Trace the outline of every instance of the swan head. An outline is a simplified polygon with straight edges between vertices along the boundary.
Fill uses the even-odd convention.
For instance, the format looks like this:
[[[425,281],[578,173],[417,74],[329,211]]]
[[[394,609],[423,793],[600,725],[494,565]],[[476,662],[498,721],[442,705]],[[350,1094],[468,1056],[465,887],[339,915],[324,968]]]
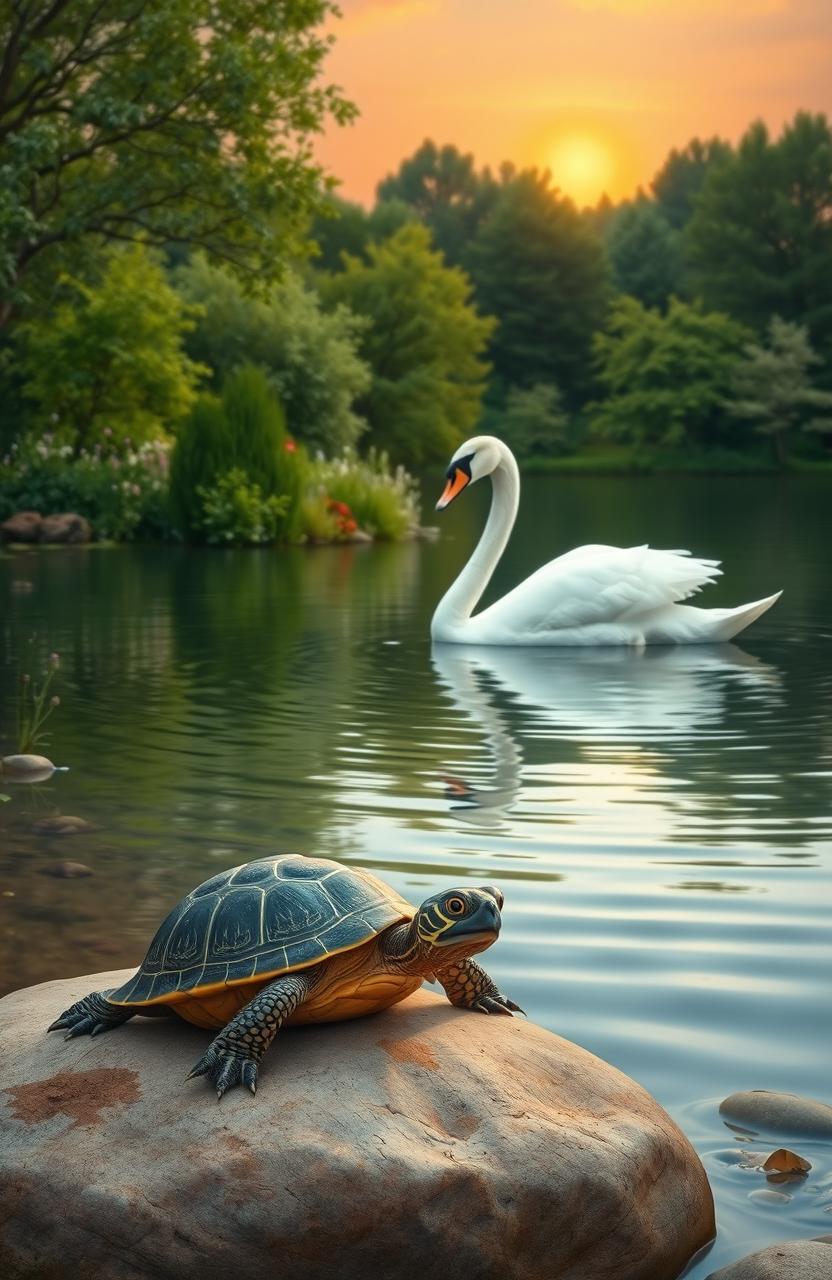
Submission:
[[[495,437],[483,435],[471,438],[459,447],[451,459],[446,475],[446,484],[442,494],[436,504],[436,511],[444,510],[467,486],[492,473],[500,464],[505,446]]]

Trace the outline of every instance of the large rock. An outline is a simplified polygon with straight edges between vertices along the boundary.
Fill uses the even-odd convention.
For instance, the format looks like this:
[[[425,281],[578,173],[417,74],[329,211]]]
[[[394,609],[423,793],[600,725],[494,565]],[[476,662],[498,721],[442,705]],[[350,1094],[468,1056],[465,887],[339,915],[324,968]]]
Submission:
[[[23,511],[14,514],[0,525],[0,537],[7,541],[22,543],[31,543],[40,541],[43,519],[40,513],[32,511]]]
[[[117,986],[129,970],[54,982],[17,992],[0,1001],[0,1204],[0,1274],[13,1278],[211,1280],[237,1275],[250,1280],[368,1280],[671,1280],[714,1232],[713,1204],[705,1173],[687,1140],[653,1099],[626,1076],[582,1049],[524,1021],[460,1011],[426,990],[375,1018],[284,1032],[263,1063],[256,1098],[238,1087],[218,1102],[203,1080],[184,1081],[209,1035],[176,1019],[139,1019],[93,1040],[45,1034],[45,1026],[68,1005],[91,990]]]
[[[82,544],[89,543],[92,539],[92,529],[90,524],[83,516],[73,513],[64,513],[44,517],[40,533],[40,541],[44,543],[71,544]]]
[[[832,1280],[832,1235],[811,1240],[789,1241],[763,1249],[711,1274],[707,1280]]]

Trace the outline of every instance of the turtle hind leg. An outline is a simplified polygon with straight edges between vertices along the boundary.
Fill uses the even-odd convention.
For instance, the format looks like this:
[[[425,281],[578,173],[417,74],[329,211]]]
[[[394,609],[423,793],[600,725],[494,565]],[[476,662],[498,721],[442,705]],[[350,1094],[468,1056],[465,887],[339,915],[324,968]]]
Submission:
[[[216,1090],[218,1101],[231,1086],[242,1084],[255,1094],[259,1064],[279,1029],[309,994],[316,981],[314,973],[308,971],[282,976],[262,989],[220,1032],[185,1079],[206,1075]]]
[[[60,1029],[67,1029],[66,1040],[78,1036],[87,1034],[94,1036],[128,1021],[137,1011],[110,1003],[106,998],[112,990],[101,992],[93,992],[72,1005],[59,1016],[48,1028],[48,1032]]]

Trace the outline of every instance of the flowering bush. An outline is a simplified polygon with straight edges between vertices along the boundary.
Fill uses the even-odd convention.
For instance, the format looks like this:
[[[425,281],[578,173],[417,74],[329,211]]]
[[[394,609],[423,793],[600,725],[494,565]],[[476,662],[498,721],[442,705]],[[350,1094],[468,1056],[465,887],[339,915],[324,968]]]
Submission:
[[[419,521],[419,506],[417,485],[413,477],[401,465],[391,472],[386,454],[372,450],[366,459],[361,459],[352,451],[347,451],[337,459],[327,460],[320,456],[312,465],[311,481],[327,499],[330,511],[342,536],[346,536],[359,527],[377,539],[395,540],[404,537]]]
[[[168,497],[168,442],[156,440],[133,447],[129,439],[115,442],[105,428],[105,442],[76,454],[71,445],[60,443],[52,433],[25,437],[0,460],[0,520],[20,510],[33,510],[45,515],[73,511],[88,518],[98,538],[127,540],[139,537],[156,538],[169,536]]]
[[[288,495],[263,497],[261,488],[241,468],[234,468],[221,476],[210,486],[198,486],[197,491],[201,504],[198,531],[208,545],[261,545],[275,542],[283,523],[289,503]]]

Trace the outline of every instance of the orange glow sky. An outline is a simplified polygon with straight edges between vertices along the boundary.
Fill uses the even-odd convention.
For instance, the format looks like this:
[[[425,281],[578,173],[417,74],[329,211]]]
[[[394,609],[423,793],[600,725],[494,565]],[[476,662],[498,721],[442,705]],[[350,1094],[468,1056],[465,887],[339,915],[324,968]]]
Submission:
[[[734,142],[753,119],[762,117],[775,132],[799,107],[832,115],[832,0],[341,0],[342,18],[329,24],[338,41],[327,62],[328,79],[339,84],[362,112],[357,124],[342,130],[332,126],[315,148],[320,159],[341,181],[340,195],[371,204],[376,184],[428,137],[473,152],[479,164],[497,165],[503,160],[553,169],[556,184],[580,202],[594,202],[603,189],[617,199],[648,183],[672,146],[683,146],[691,137],[718,134]]]

